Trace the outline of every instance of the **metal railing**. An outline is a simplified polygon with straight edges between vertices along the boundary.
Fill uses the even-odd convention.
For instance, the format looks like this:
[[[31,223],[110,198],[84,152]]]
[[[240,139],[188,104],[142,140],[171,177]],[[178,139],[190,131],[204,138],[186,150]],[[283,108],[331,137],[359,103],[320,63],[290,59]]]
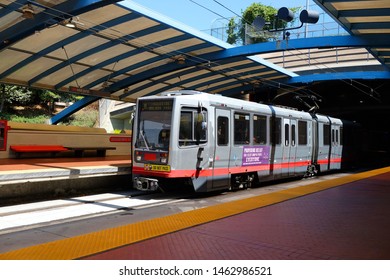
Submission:
[[[348,32],[341,27],[338,23],[332,20],[329,16],[324,13],[321,13],[319,22],[315,24],[306,24],[301,28],[293,31],[289,31],[289,39],[312,38],[316,37],[333,36],[348,35]],[[275,41],[283,39],[283,31],[274,32],[270,32],[266,30],[259,30],[254,26],[249,24],[245,24],[245,39],[243,42],[240,38],[236,43],[236,45],[241,45],[250,44],[257,41],[256,39],[259,39],[264,42],[269,41]],[[228,24],[226,19],[219,19],[214,21],[221,26],[212,28],[207,30],[202,30],[206,33],[223,41],[227,41],[228,33]],[[235,32],[238,33],[241,27],[238,23]]]

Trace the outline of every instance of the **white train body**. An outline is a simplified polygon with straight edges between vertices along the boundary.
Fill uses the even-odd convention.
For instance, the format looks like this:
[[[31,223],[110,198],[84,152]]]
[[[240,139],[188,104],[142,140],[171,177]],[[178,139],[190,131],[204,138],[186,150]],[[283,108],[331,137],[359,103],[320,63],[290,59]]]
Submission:
[[[191,184],[195,191],[202,192],[232,188],[250,187],[254,183],[289,177],[301,176],[319,171],[340,170],[342,157],[342,121],[331,117],[272,106],[194,91],[165,92],[159,96],[138,98],[137,111],[134,121],[133,136],[133,178],[135,187],[142,190],[154,190],[161,186],[168,187],[173,184]]]

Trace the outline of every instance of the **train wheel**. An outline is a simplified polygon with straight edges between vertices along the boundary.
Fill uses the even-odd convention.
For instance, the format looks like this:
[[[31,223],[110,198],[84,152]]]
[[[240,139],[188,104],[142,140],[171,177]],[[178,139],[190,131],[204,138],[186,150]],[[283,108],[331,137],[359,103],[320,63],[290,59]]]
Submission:
[[[305,174],[304,177],[312,177],[318,175],[320,170],[319,167],[320,166],[316,164],[313,164],[309,165]]]

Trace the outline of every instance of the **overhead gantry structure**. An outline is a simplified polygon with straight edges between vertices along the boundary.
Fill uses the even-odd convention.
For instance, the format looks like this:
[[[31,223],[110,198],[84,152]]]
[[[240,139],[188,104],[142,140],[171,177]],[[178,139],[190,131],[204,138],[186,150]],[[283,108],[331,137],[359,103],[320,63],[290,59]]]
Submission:
[[[390,2],[385,0],[371,1],[324,0],[316,2],[344,26],[349,32],[350,36],[334,36],[318,38],[297,39],[279,42],[272,42],[236,47],[142,7],[131,1],[65,0],[34,1],[18,0],[0,0],[0,83],[13,84],[61,92],[71,92],[85,95],[83,99],[53,118],[51,123],[56,123],[65,117],[100,98],[106,98],[131,102],[140,96],[153,95],[166,90],[191,89],[226,95],[236,95],[262,85],[275,86],[301,84],[332,79],[368,77],[375,79],[390,79],[389,68],[390,36],[381,36],[381,32],[390,33]],[[382,67],[373,69],[371,68],[355,71],[351,68],[343,73],[313,71],[302,74],[281,66],[260,56],[267,53],[277,53],[281,51],[339,47],[353,47],[366,48]],[[359,7],[368,7],[369,2],[376,2],[381,5],[370,12]],[[373,21],[366,29],[360,22],[369,19]]]

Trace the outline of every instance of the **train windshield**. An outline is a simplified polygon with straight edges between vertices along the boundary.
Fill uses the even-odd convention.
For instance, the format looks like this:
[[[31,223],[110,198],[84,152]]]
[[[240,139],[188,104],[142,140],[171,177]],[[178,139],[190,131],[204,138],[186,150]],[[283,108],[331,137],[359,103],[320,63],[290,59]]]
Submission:
[[[168,150],[169,148],[171,127],[172,115],[173,100],[168,100],[143,100],[139,101],[138,110],[138,123],[137,125],[138,129],[136,137],[135,147],[150,150]]]

